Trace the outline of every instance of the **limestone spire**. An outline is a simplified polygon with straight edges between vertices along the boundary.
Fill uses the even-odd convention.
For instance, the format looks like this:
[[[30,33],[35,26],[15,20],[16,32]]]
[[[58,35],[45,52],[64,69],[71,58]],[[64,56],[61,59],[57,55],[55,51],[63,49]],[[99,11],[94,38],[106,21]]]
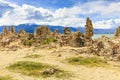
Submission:
[[[93,35],[93,28],[92,21],[88,18],[90,17],[87,17],[86,22],[84,35],[87,39],[91,39]]]

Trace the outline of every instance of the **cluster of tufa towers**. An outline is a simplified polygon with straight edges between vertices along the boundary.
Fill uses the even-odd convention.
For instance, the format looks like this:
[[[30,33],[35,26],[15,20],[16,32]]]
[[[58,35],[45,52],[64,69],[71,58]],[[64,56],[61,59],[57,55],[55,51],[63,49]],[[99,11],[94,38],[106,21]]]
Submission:
[[[52,43],[59,44],[61,46],[72,46],[74,47],[87,46],[91,45],[93,41],[92,39],[93,33],[93,28],[92,21],[88,18],[86,19],[85,32],[83,33],[81,33],[79,29],[75,32],[71,32],[69,29],[69,27],[65,27],[63,31],[64,32],[63,34],[59,34],[58,30],[56,30],[53,32],[51,32],[49,28],[46,26],[41,26],[36,28],[33,34],[29,33],[26,33],[23,29],[21,30],[17,33],[15,31],[15,27],[11,27],[11,28],[9,31],[7,27],[4,28],[1,34],[0,39],[0,45],[5,47],[10,45],[11,44],[15,42],[19,42],[18,43],[14,45],[32,46],[37,46],[39,43],[39,47],[41,45],[46,45]]]

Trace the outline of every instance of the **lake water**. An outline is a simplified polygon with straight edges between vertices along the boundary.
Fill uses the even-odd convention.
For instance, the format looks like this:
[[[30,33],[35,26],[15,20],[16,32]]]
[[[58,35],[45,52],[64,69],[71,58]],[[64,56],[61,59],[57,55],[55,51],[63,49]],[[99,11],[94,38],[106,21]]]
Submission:
[[[102,36],[113,37],[114,34],[93,34],[95,35],[91,38],[95,39],[100,38]]]

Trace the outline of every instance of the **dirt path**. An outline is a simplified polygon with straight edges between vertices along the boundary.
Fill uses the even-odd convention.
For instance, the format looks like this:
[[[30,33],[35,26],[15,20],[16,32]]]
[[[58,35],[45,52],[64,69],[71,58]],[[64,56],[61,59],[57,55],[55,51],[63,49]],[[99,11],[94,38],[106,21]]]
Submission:
[[[83,66],[78,66],[72,65],[65,63],[61,62],[65,59],[73,56],[79,56],[74,53],[64,52],[64,51],[60,53],[56,52],[57,50],[54,49],[50,50],[41,50],[33,51],[30,49],[23,49],[25,50],[13,51],[4,51],[0,52],[0,75],[9,75],[13,77],[14,79],[19,80],[59,80],[55,78],[48,78],[44,79],[44,78],[37,79],[32,77],[21,75],[20,73],[16,73],[8,71],[5,67],[17,61],[27,61],[25,60],[31,61],[47,63],[53,65],[58,66],[58,67],[67,71],[70,71],[74,76],[69,79],[63,79],[65,80],[120,80],[120,71],[115,69],[106,68],[98,67],[90,68]],[[22,58],[27,55],[29,54],[38,54],[42,56],[42,57],[34,59],[28,59]],[[68,48],[63,48],[64,50]],[[59,58],[58,55],[61,55]],[[62,79],[58,79],[61,80],[62,80]]]

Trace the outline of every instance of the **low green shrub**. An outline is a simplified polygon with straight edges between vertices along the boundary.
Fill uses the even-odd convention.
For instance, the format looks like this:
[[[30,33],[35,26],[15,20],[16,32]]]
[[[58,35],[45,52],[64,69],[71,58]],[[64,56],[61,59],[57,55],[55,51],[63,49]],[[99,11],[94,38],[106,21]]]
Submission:
[[[56,42],[58,40],[54,37],[50,37],[48,38],[45,40],[44,40],[43,44],[48,44],[52,42]]]
[[[32,46],[33,42],[33,40],[26,40],[24,43],[25,46]]]

